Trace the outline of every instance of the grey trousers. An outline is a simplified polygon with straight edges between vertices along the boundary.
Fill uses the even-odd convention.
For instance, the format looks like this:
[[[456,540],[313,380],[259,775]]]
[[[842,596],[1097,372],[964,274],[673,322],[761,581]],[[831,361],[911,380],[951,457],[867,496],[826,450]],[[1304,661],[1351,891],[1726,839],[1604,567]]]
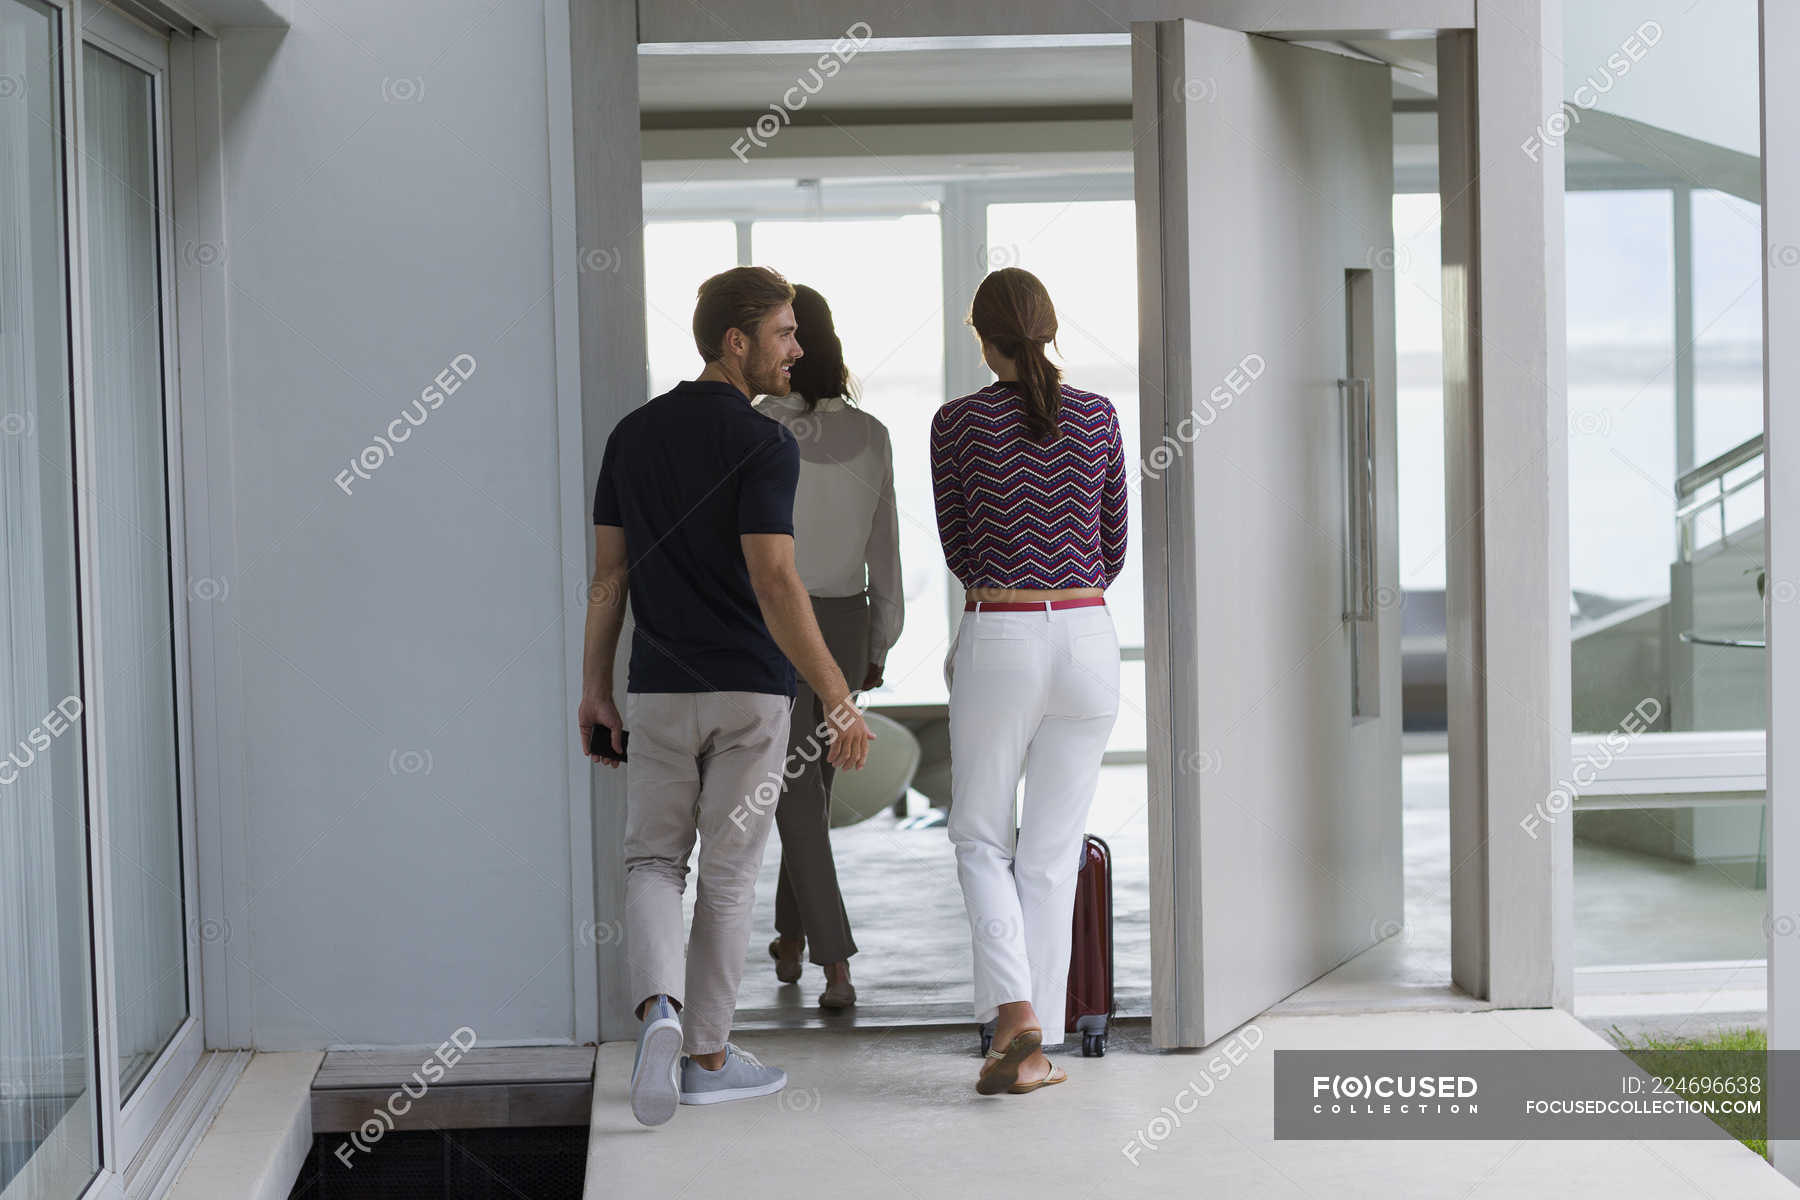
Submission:
[[[809,959],[816,964],[841,963],[857,952],[838,883],[829,837],[829,801],[835,770],[825,759],[826,742],[816,734],[825,718],[822,703],[804,680],[799,680],[792,717],[784,791],[776,816],[782,847],[781,868],[775,903],[775,926],[781,937],[807,939]],[[856,689],[867,672],[871,614],[866,594],[843,597],[812,597],[814,614],[827,645],[850,686]]]
[[[685,1049],[690,1055],[721,1051],[729,1037],[751,924],[756,877],[777,805],[792,702],[787,696],[748,692],[628,693],[625,720],[631,736],[627,769],[625,944],[633,1003],[664,993],[681,1006]],[[684,955],[683,895],[696,836],[700,845],[695,915]]]

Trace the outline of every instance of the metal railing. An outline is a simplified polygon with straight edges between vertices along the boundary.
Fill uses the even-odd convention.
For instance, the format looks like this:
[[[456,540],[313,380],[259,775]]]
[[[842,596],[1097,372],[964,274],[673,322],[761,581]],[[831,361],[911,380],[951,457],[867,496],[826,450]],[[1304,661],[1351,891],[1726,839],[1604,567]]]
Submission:
[[[1695,531],[1698,518],[1710,509],[1716,509],[1719,523],[1719,539],[1723,540],[1729,532],[1726,520],[1726,503],[1729,498],[1761,482],[1764,477],[1764,435],[1760,433],[1680,476],[1676,482],[1676,512],[1677,562],[1689,562],[1698,547]],[[1756,462],[1756,469],[1729,483],[1725,479],[1731,472]]]

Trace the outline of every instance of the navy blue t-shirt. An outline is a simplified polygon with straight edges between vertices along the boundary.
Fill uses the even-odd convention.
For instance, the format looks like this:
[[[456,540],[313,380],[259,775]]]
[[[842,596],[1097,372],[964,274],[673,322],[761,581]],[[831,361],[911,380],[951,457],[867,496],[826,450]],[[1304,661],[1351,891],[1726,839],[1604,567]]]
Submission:
[[[796,440],[783,424],[759,414],[737,388],[722,382],[686,381],[620,420],[607,441],[594,503],[594,524],[622,527],[627,545],[630,599],[636,623],[628,676],[630,692],[749,691],[794,696],[796,674],[765,626],[751,583],[739,535],[758,533],[793,533],[792,513],[800,462]]]

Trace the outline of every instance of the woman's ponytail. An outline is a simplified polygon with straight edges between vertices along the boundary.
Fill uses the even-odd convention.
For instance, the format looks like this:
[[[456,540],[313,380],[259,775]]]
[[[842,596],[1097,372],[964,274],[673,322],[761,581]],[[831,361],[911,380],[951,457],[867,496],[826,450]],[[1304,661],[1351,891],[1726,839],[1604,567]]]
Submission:
[[[979,336],[1013,361],[1018,371],[1017,389],[1022,393],[1027,430],[1036,441],[1045,441],[1058,431],[1061,406],[1061,371],[1045,354],[1045,346],[1054,342],[1058,322],[1047,290],[1036,276],[1022,269],[1008,267],[990,273],[979,286],[971,306],[970,321]]]

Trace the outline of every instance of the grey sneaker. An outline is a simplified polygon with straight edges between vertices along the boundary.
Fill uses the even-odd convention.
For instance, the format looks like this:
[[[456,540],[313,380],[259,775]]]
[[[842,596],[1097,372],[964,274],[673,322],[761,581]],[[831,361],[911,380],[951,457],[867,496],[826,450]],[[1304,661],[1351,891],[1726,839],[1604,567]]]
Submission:
[[[782,1090],[788,1080],[785,1071],[763,1065],[753,1056],[728,1042],[725,1063],[716,1071],[706,1069],[685,1056],[681,1062],[680,1102],[684,1104],[706,1104],[726,1102],[768,1095]]]
[[[637,1045],[636,1059],[629,1087],[630,1102],[634,1116],[642,1125],[653,1126],[668,1122],[676,1110],[679,1094],[678,1069],[682,1063],[683,1031],[673,1006],[666,997],[658,997],[646,1010]]]

